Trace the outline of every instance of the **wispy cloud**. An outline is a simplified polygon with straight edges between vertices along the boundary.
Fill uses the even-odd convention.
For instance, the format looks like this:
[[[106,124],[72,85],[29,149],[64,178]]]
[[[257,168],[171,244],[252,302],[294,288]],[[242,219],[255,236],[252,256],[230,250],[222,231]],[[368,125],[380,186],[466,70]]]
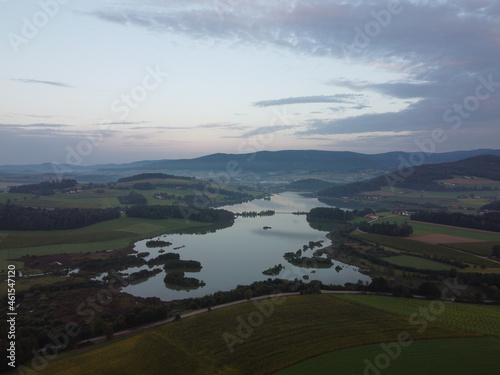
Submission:
[[[138,125],[146,123],[149,123],[146,121],[137,121],[133,122],[129,121],[121,121],[119,122],[111,122],[95,124],[96,125]]]
[[[259,107],[265,107],[282,105],[297,104],[322,103],[346,103],[351,104],[355,103],[351,100],[364,96],[360,94],[338,94],[328,96],[324,95],[316,96],[292,97],[273,100],[266,100],[257,102],[252,105]]]
[[[29,84],[40,84],[54,86],[68,88],[72,88],[74,87],[69,84],[61,82],[53,81],[38,80],[32,79],[13,78],[9,80]]]
[[[241,135],[240,137],[244,138],[248,138],[254,136],[270,134],[278,132],[285,130],[292,129],[298,127],[295,125],[276,125],[274,126],[260,127],[247,132]]]
[[[10,124],[0,123],[0,128],[8,129],[9,128],[13,129],[14,128],[20,129],[27,128],[59,128],[68,127],[69,125],[62,124],[44,123],[23,124]]]
[[[160,130],[164,131],[175,130],[187,130],[192,129],[191,127],[183,126],[176,126],[178,127],[172,126],[143,126],[139,127],[133,127],[128,129],[131,130]]]

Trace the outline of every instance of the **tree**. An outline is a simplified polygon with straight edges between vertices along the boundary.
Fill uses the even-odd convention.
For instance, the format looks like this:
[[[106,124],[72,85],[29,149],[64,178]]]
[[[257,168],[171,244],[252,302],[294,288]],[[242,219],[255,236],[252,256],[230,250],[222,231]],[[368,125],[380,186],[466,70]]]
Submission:
[[[115,326],[117,330],[124,329],[127,325],[126,319],[124,315],[122,314],[120,314],[117,318],[114,325]]]
[[[251,289],[247,289],[244,294],[245,298],[245,299],[250,300],[253,296],[253,291]]]
[[[384,292],[388,292],[390,291],[390,287],[388,282],[387,281],[384,277],[377,277],[379,278],[374,278],[368,287],[369,291]]]
[[[432,299],[437,298],[441,296],[441,291],[437,285],[436,283],[427,281],[421,284],[418,289],[418,294],[426,297]]]
[[[494,245],[492,248],[492,255],[496,257],[500,257],[500,245]]]
[[[104,334],[105,330],[106,324],[101,318],[96,318],[98,319],[95,319],[91,326],[91,330],[92,336],[99,336]]]
[[[113,338],[114,332],[112,324],[105,324],[104,333],[107,339],[107,340],[111,340]]]

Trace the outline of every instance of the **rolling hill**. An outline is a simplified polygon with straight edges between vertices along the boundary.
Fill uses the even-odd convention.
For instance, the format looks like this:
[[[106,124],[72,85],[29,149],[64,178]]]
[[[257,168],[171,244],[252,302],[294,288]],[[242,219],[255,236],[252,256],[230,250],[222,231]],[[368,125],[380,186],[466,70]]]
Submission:
[[[385,186],[395,188],[421,190],[444,191],[453,189],[453,187],[444,185],[438,182],[441,180],[451,179],[455,176],[471,176],[500,181],[500,156],[492,155],[482,155],[462,160],[448,163],[432,164],[409,168],[385,174],[370,180],[357,182],[345,185],[332,187],[321,190],[318,195],[322,197],[326,197],[337,198],[337,197],[358,195],[370,191],[376,191]]]
[[[341,151],[295,150],[284,150],[282,151],[261,151],[253,153],[239,154],[218,153],[191,159],[180,159],[146,160],[120,164],[100,164],[87,166],[66,164],[45,163],[37,165],[0,165],[0,176],[7,178],[22,175],[39,175],[72,177],[84,182],[105,182],[129,175],[147,172],[165,172],[171,174],[190,176],[207,176],[211,174],[224,173],[241,176],[255,175],[259,177],[265,177],[271,174],[282,174],[287,175],[305,173],[311,174],[328,172],[343,173],[357,173],[362,171],[371,170],[377,175],[398,169],[401,164],[401,160],[410,158],[411,154],[404,152],[390,152],[378,154],[365,154],[353,152]],[[484,150],[461,151],[431,154],[425,157],[425,164],[432,164],[456,161],[480,155],[500,155],[500,150]]]

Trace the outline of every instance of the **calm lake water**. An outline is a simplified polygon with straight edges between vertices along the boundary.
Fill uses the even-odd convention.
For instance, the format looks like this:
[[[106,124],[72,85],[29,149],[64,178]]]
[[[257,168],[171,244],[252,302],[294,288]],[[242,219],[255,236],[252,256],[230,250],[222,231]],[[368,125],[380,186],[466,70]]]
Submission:
[[[327,233],[311,228],[307,222],[305,215],[293,215],[292,212],[306,212],[315,207],[328,207],[316,199],[304,197],[294,192],[285,192],[281,194],[272,196],[270,200],[257,200],[237,205],[222,207],[233,212],[275,210],[277,214],[269,217],[237,217],[233,226],[205,234],[167,234],[153,238],[171,242],[172,246],[164,247],[165,252],[179,253],[182,260],[195,260],[201,262],[202,268],[200,272],[186,273],[186,277],[193,277],[204,281],[206,285],[197,289],[189,290],[174,290],[167,287],[163,280],[165,276],[164,271],[144,282],[123,288],[124,292],[143,297],[158,297],[164,301],[202,296],[216,292],[230,290],[239,285],[250,284],[255,281],[264,280],[270,278],[261,272],[281,263],[285,267],[277,277],[291,280],[308,275],[310,280],[319,280],[327,284],[343,284],[349,282],[370,281],[369,277],[359,272],[358,268],[336,261],[332,268],[324,269],[301,268],[291,265],[282,257],[285,252],[296,251],[311,241],[324,241],[324,246],[331,243],[326,237]],[[158,256],[160,248],[146,248],[146,240],[135,243],[135,250],[142,252],[146,251],[151,253],[145,260]],[[146,266],[141,268],[129,268],[127,273],[150,268]],[[302,255],[312,256],[313,250],[308,250]],[[173,249],[182,246],[178,251]],[[272,229],[262,229],[266,226]]]

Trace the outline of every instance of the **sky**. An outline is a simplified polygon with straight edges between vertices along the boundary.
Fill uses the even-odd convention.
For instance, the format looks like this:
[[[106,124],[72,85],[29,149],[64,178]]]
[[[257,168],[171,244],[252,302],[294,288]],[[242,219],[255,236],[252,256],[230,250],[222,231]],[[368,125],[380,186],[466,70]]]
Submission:
[[[484,0],[341,1],[337,0],[47,0],[0,0],[0,164],[36,164],[48,162],[82,165],[129,162],[139,160],[192,158],[213,153],[249,153],[264,150],[310,149],[359,152],[371,154],[390,151],[439,152],[500,147],[500,1]]]

